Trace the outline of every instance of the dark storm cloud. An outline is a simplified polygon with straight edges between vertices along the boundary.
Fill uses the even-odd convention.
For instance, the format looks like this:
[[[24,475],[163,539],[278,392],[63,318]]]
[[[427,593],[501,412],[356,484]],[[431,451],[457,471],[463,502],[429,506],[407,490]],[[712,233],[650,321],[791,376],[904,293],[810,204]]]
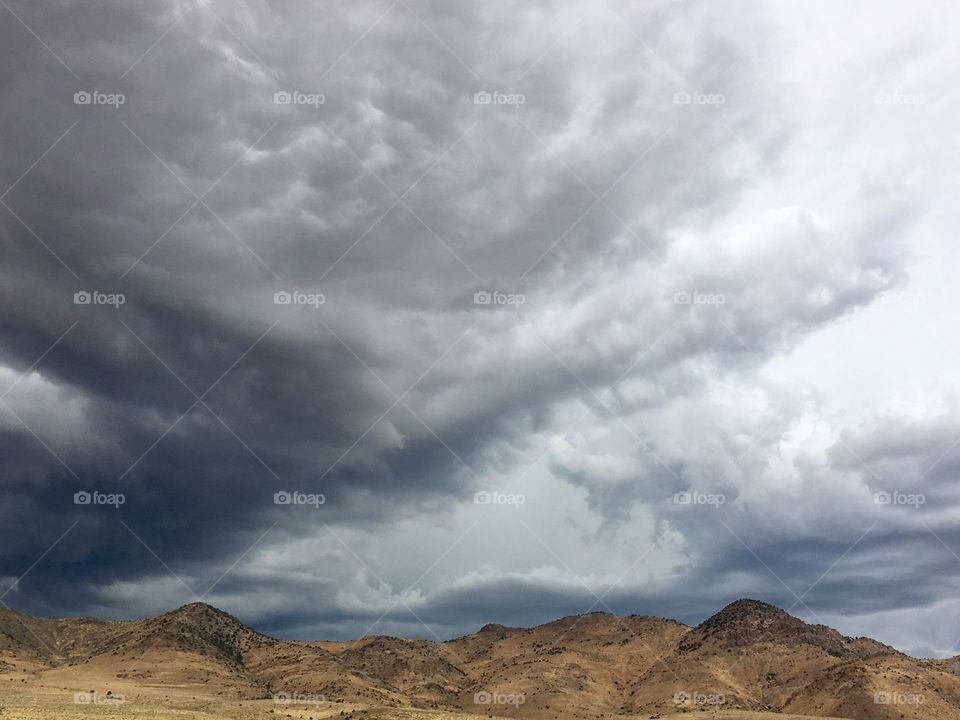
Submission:
[[[44,440],[44,419],[25,413],[11,428],[34,460],[40,439],[51,447],[46,472],[15,471],[9,480],[53,532],[80,517],[73,541],[95,554],[94,569],[77,560],[24,580],[48,597],[61,582],[141,573],[149,556],[107,518],[70,505],[74,488],[123,490],[129,497],[121,512],[150,548],[174,565],[211,555],[203,538],[218,537],[217,555],[247,543],[272,521],[271,493],[279,487],[322,489],[332,501],[325,511],[338,521],[369,516],[369,493],[384,510],[403,498],[455,493],[470,480],[456,458],[472,460],[513,421],[577,390],[574,380],[557,365],[520,395],[514,391],[539,371],[536,356],[524,360],[507,387],[491,372],[480,390],[461,389],[466,354],[496,352],[497,334],[513,332],[513,321],[483,315],[469,302],[477,287],[515,287],[528,267],[531,281],[558,266],[550,247],[594,202],[577,177],[537,143],[568,123],[576,101],[572,90],[538,93],[536,76],[527,81],[532,113],[473,105],[473,93],[485,89],[410,9],[397,8],[371,31],[367,46],[312,82],[337,56],[319,57],[339,31],[304,8],[291,14],[319,36],[286,58],[294,24],[278,24],[264,7],[231,16],[236,32],[223,27],[213,8],[156,8],[137,15],[107,2],[77,17],[20,7],[23,21],[51,43],[49,51],[15,25],[5,26],[18,61],[9,85],[8,136],[25,138],[7,166],[12,179],[68,128],[74,127],[8,194],[2,347],[12,366],[23,371],[74,324],[38,368],[44,380],[78,399],[80,422]],[[665,135],[669,124],[644,128],[623,112],[596,120],[597,135],[618,138],[631,152],[608,148],[579,171],[599,188],[608,187],[649,150],[649,162],[695,163],[703,148]],[[627,232],[614,216],[598,213],[583,218],[558,262],[578,264]],[[486,66],[470,17],[440,17],[465,63]],[[318,283],[327,303],[316,311],[273,306],[273,292]],[[52,539],[17,535],[3,570],[12,574]],[[324,91],[323,106],[275,106],[276,90]],[[73,105],[74,91],[123,92],[121,108]],[[127,301],[118,308],[73,305],[75,291],[122,293]],[[662,77],[641,69],[640,83],[661,89],[660,113],[674,112]],[[636,194],[660,181],[646,171],[623,180]],[[341,460],[342,455],[410,387],[412,392]],[[351,511],[346,496],[365,492],[367,508]],[[711,193],[718,183],[705,172],[699,182]],[[543,176],[532,195],[524,177]],[[66,68],[51,55],[55,44]],[[478,322],[486,335],[469,334]]]
[[[390,629],[420,633],[406,606],[389,609],[395,588],[359,570],[327,528],[372,532],[401,519],[450,514],[492,475],[509,473],[544,435],[554,475],[585,492],[587,506],[615,531],[641,507],[653,508],[658,536],[676,530],[688,541],[689,575],[703,589],[695,602],[665,584],[645,594],[611,586],[609,604],[618,611],[701,616],[732,598],[731,576],[752,575],[758,590],[788,606],[794,601],[714,519],[722,517],[800,593],[822,572],[818,558],[840,554],[855,538],[838,530],[851,515],[829,514],[830,533],[813,521],[777,529],[763,519],[770,499],[747,476],[769,472],[777,442],[807,409],[803,402],[767,385],[753,398],[754,373],[767,359],[904,282],[903,232],[916,189],[890,179],[857,188],[852,214],[839,227],[785,193],[756,212],[734,213],[759,180],[773,180],[793,133],[788,94],[741,57],[768,48],[763,38],[744,48],[744,22],[727,23],[704,3],[654,3],[643,12],[624,6],[361,4],[321,13],[307,2],[220,4],[100,2],[81,9],[12,2],[3,30],[3,170],[0,239],[0,350],[13,387],[0,407],[0,458],[6,501],[0,509],[0,576],[17,577],[76,521],[77,525],[7,598],[28,611],[122,614],[193,600],[226,572],[215,594],[242,617],[278,634],[350,635],[382,616]],[[528,623],[583,609],[596,600],[580,586],[507,572],[409,598],[410,607],[446,634],[468,630],[475,619]],[[736,509],[674,508],[668,499],[689,487],[725,492]],[[796,460],[806,482],[827,482],[831,473],[859,474],[833,448],[829,467]],[[125,493],[122,508],[75,506],[72,494],[81,489]],[[274,505],[278,489],[325,494],[318,510]],[[478,290],[524,294],[523,306],[500,308],[473,304]],[[126,96],[121,107],[74,105],[74,92],[97,90]],[[864,603],[825,579],[807,605],[828,608],[827,591],[852,608]],[[563,438],[571,406],[601,435],[579,441]],[[78,290],[124,294],[118,307],[73,304]],[[323,293],[318,307],[274,304],[275,292]],[[928,601],[946,589],[939,581],[899,594],[899,605]],[[882,464],[885,444],[877,433],[847,439]],[[256,543],[275,568],[230,569]],[[477,92],[520,93],[522,105],[475,104]],[[930,432],[920,427],[902,457],[929,456]],[[276,92],[323,94],[323,103],[277,105]],[[306,562],[297,544],[319,537],[326,565]],[[697,92],[725,94],[723,108],[679,102]],[[883,536],[892,550],[918,540],[906,525]],[[865,569],[857,589],[870,598],[885,584]],[[697,297],[723,297],[722,305],[702,305]]]

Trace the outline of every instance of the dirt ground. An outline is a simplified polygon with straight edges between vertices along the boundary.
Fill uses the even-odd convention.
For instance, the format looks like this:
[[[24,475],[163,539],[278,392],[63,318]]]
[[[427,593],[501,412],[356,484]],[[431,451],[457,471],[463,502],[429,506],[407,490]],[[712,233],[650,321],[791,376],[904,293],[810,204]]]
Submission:
[[[277,703],[270,699],[258,700],[221,699],[180,694],[142,694],[115,696],[99,692],[78,694],[67,688],[38,687],[0,688],[0,720],[87,720],[94,718],[133,720],[267,720],[291,719],[296,720],[442,720],[478,720],[478,715],[425,710],[387,708],[340,704],[313,705]],[[694,716],[701,720],[806,720],[800,716],[732,711],[698,712]],[[663,720],[690,719],[690,713],[663,716]],[[624,716],[623,720],[648,720],[649,714],[631,718]]]

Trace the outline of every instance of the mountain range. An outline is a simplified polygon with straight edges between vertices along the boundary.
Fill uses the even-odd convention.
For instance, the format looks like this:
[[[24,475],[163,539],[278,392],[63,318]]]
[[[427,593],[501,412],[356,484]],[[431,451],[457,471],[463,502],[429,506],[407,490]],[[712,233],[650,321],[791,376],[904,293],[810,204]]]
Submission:
[[[0,609],[0,683],[9,683],[115,696],[143,694],[222,698],[240,701],[270,698],[341,709],[339,714],[354,717],[360,708],[409,708],[534,719],[648,717],[691,711],[751,711],[859,719],[960,718],[960,659],[926,660],[913,658],[872,639],[847,637],[826,626],[809,624],[772,605],[753,600],[737,600],[695,627],[664,618],[593,613],[567,617],[528,629],[488,624],[475,633],[444,642],[371,635],[347,642],[297,642],[274,639],[251,629],[230,614],[198,602],[155,617],[130,621],[40,618]]]

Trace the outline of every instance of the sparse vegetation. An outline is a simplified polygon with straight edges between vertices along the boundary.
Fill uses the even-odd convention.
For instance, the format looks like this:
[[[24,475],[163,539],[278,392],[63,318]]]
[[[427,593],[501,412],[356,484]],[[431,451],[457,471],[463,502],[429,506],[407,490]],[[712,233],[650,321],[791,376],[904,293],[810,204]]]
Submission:
[[[923,717],[935,720],[960,717],[960,680],[949,661],[916,661],[867,638],[847,638],[828,628],[808,625],[774,607],[750,601],[735,602],[695,628],[664,619],[591,613],[524,630],[489,624],[474,634],[442,643],[373,636],[350,642],[284,642],[258,634],[222,611],[197,603],[154,618],[131,622],[42,620],[0,610],[0,688],[6,717],[30,720],[89,717],[91,710],[104,717],[193,720],[281,718],[300,720],[408,720],[513,717],[535,720],[599,720],[683,716],[692,711],[702,718],[762,718],[758,711],[863,719],[900,720],[904,707],[874,703],[876,692],[924,695]],[[75,705],[73,693],[84,693],[92,699]],[[284,703],[272,698],[284,692]]]

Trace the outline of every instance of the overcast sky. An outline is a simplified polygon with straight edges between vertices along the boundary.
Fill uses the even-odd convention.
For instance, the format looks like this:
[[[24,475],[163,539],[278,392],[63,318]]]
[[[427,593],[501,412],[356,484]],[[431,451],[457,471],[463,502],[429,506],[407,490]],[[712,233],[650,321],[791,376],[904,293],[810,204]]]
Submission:
[[[957,382],[957,69],[960,10],[949,2],[708,2],[704,0],[455,3],[408,0],[323,4],[301,0],[105,0],[53,3],[0,0],[0,602],[28,613],[137,618],[202,598],[267,633],[297,639],[348,638],[371,632],[444,639],[492,622],[525,626],[588,610],[664,615],[696,623],[739,596],[771,601],[803,618],[929,656],[960,654],[960,395]]]

